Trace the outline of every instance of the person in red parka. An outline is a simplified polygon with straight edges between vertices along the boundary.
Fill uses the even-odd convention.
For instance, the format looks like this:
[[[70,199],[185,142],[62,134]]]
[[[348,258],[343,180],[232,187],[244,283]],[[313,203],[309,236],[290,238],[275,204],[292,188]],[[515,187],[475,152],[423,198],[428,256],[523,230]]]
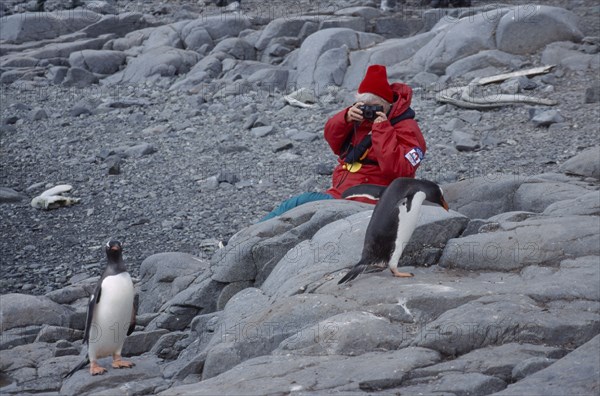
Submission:
[[[361,196],[360,185],[371,185],[386,186],[399,177],[413,177],[426,152],[426,145],[418,124],[414,119],[415,113],[410,107],[412,96],[412,89],[407,85],[400,83],[389,84],[385,65],[370,65],[357,91],[355,104],[339,112],[329,119],[325,125],[324,136],[333,151],[338,157],[338,164],[333,171],[332,186],[325,193],[313,192],[300,194],[285,201],[260,221],[263,221],[279,215],[290,209],[304,203],[317,200],[342,198],[345,191],[352,187],[354,193],[348,199],[375,204],[376,200]]]
[[[413,177],[426,152],[426,144],[417,122],[414,119],[414,112],[410,107],[412,96],[412,89],[407,85],[400,83],[388,84],[386,68],[380,65],[371,65],[368,69],[365,77],[358,88],[355,104],[339,112],[327,121],[324,134],[326,140],[335,154],[339,156],[337,165],[333,173],[332,187],[326,192],[335,198],[341,198],[344,191],[351,187],[361,184],[373,184],[386,186],[399,177]],[[383,107],[383,111],[376,112],[374,121],[366,119],[360,108],[365,105],[371,106],[378,105]],[[376,203],[372,200],[364,198],[354,198],[363,202]],[[356,148],[361,146],[361,142],[364,147],[356,154]]]

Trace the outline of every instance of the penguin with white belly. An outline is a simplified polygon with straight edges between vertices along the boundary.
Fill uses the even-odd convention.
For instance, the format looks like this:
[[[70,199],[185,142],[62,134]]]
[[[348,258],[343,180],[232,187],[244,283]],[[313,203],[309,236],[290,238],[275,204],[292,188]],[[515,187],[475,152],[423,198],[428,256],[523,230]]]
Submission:
[[[120,242],[113,240],[106,244],[107,266],[89,300],[84,338],[84,342],[88,345],[87,360],[81,363],[65,376],[65,378],[82,368],[90,361],[90,375],[104,374],[107,370],[96,362],[103,357],[113,356],[112,368],[130,368],[135,365],[131,362],[122,360],[121,351],[126,337],[132,333],[135,327],[135,320],[136,310],[134,306],[135,291],[132,280],[124,264],[122,256],[122,247]]]
[[[402,273],[397,270],[400,257],[404,248],[409,241],[417,224],[422,204],[426,200],[432,203],[439,205],[448,211],[448,205],[444,199],[442,190],[437,184],[430,181],[407,178],[397,178],[384,190],[374,210],[367,228],[361,259],[337,284],[342,284],[352,280],[371,267],[377,267],[388,266],[395,277],[413,277],[411,273]],[[370,195],[378,190],[374,187]],[[354,194],[344,194],[350,196]],[[379,191],[383,190],[380,186]]]

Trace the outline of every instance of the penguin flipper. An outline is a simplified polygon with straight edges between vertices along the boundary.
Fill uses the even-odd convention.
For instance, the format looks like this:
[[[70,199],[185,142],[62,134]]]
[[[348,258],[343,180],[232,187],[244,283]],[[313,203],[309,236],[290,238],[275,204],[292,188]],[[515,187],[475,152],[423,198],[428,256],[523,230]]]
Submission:
[[[342,284],[350,281],[354,279],[359,275],[367,270],[368,266],[368,264],[358,263],[341,279],[338,282],[338,284]]]
[[[85,357],[87,358],[82,361],[74,368],[69,372],[61,377],[64,379],[71,377],[75,372],[83,368],[90,362],[89,357]]]
[[[86,324],[83,341],[85,343],[89,342],[89,338],[94,309],[96,305],[100,300],[101,292],[102,288],[100,283],[94,292],[90,297],[88,305],[86,320]]]
[[[127,334],[127,336],[131,335],[135,329],[136,323],[136,317],[139,304],[139,295],[136,295],[134,299],[131,316],[130,324],[126,334]]]

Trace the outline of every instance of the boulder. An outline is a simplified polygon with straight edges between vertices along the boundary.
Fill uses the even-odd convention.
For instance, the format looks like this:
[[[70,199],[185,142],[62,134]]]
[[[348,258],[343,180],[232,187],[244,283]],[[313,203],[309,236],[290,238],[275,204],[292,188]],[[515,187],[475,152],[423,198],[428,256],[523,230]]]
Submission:
[[[363,78],[368,65],[373,64],[380,64],[388,66],[388,78],[393,81],[394,70],[393,66],[413,56],[417,51],[434,37],[434,33],[425,33],[406,38],[384,40],[382,36],[376,36],[376,40],[370,45],[364,44],[359,42],[360,47],[368,49],[358,51],[350,52],[350,59],[349,66],[344,78],[343,87],[352,90],[356,90]],[[361,34],[359,39],[366,36],[366,34]],[[416,73],[423,70],[415,70]]]
[[[186,73],[199,61],[199,56],[197,52],[183,50],[170,47],[155,47],[139,56],[130,60],[124,70],[106,79],[110,83],[123,83],[127,82],[132,83],[139,83],[158,78],[162,76],[173,76]]]
[[[496,45],[499,50],[515,54],[531,54],[542,48],[547,44],[559,41],[579,41],[584,37],[579,29],[577,16],[571,12],[561,8],[531,4],[533,5],[520,6],[512,8],[504,15],[499,20],[495,36]]]
[[[558,265],[563,259],[600,254],[600,246],[593,242],[600,236],[600,218],[593,216],[566,216],[554,218],[531,218],[517,222],[509,221],[497,223],[498,231],[481,233],[451,240],[447,243],[438,265],[449,268],[459,268],[471,270],[490,270],[509,271],[522,268],[529,264],[550,265]]]
[[[517,395],[582,394],[594,394],[598,388],[598,377],[600,374],[600,358],[597,352],[600,348],[600,335],[596,335],[593,339],[581,346],[552,365],[527,377],[522,380],[510,385],[498,394],[502,396]]]
[[[492,66],[502,69],[508,69],[523,62],[523,58],[518,56],[494,49],[492,50],[486,50],[463,58],[454,62],[447,67],[445,71],[445,74],[450,77],[460,77],[469,72],[487,67]]]
[[[4,16],[0,29],[0,39],[8,43],[18,44],[31,41],[36,41],[46,39],[52,39],[68,33],[77,31],[101,19],[101,15],[95,13],[89,10],[70,10],[65,12],[39,13],[26,13]]]
[[[556,202],[560,201],[576,199],[590,193],[590,190],[573,184],[557,182],[546,182],[544,181],[536,182],[532,179],[531,182],[522,183],[516,191],[513,198],[513,209],[519,211],[524,211],[541,213],[550,205]]]
[[[13,294],[4,294],[0,299],[0,329],[2,332],[14,328],[36,325],[52,325],[66,327],[70,325],[74,311],[69,307],[57,304],[48,298],[43,296],[36,296],[24,294]]]
[[[319,25],[319,30],[322,30],[332,28],[347,28],[351,29],[355,31],[366,31],[366,23],[365,19],[361,17],[343,16],[335,16],[333,17],[328,17],[321,21]]]
[[[442,186],[446,200],[451,208],[470,218],[480,218],[484,219],[494,215],[512,210],[513,204],[513,197],[516,191],[523,181],[523,177],[518,175],[509,175],[491,174],[486,176],[480,176],[453,183],[447,184]]]
[[[100,74],[112,74],[118,71],[121,66],[125,63],[126,56],[123,52],[106,50],[85,50],[71,53],[69,57],[69,62],[72,67],[76,67]]]
[[[95,395],[102,391],[110,390],[108,394],[123,394],[115,390],[124,385],[125,391],[135,388],[135,384],[139,383],[145,380],[157,378],[161,376],[159,363],[160,359],[150,356],[144,356],[127,359],[131,361],[136,365],[132,368],[126,369],[114,369],[110,367],[110,358],[100,360],[99,363],[107,368],[107,372],[100,376],[90,376],[88,370],[80,370],[64,381],[60,390],[60,394],[79,395]],[[159,381],[164,384],[163,380]],[[158,383],[155,387],[159,387]]]
[[[326,51],[320,56],[316,64],[313,76],[314,80],[321,84],[320,91],[324,93],[324,87],[326,87],[333,84],[339,86],[342,84],[348,65],[348,49],[345,45],[340,48],[333,48]]]
[[[600,191],[595,191],[580,195],[573,199],[569,199],[555,202],[547,206],[543,213],[544,215],[553,216],[585,215],[591,215],[600,216]]]
[[[260,51],[264,50],[274,38],[286,36],[289,37],[297,37],[301,34],[302,29],[307,22],[311,22],[315,19],[311,17],[287,18],[281,17],[283,18],[277,18],[271,21],[263,30],[258,40],[254,46]]]
[[[129,12],[116,15],[105,15],[100,19],[80,30],[89,37],[97,37],[106,34],[115,34],[120,37],[132,32],[152,26],[154,23],[149,22],[143,14],[135,12]]]
[[[391,323],[389,319],[375,315],[369,312],[351,311],[332,316],[312,326],[307,327],[281,342],[274,354],[281,355],[293,354],[314,356],[323,355],[341,355],[356,356],[380,350],[394,350],[399,348],[403,341],[401,327]]]
[[[92,73],[90,71],[77,67],[73,67],[68,70],[64,80],[63,81],[63,85],[68,86],[73,86],[79,88],[84,88],[99,82],[98,78]]]
[[[455,144],[455,148],[459,151],[474,151],[480,148],[481,146],[477,139],[473,134],[456,130],[452,132],[452,139]]]
[[[256,52],[253,46],[245,40],[241,38],[227,38],[220,41],[213,49],[211,53],[222,52],[231,56],[236,59],[245,60],[256,60]]]
[[[512,381],[513,375],[513,370],[524,361],[534,358],[553,359],[562,357],[568,352],[560,348],[525,343],[521,344],[512,342],[497,346],[490,346],[475,350],[450,361],[439,363],[435,365],[415,370],[412,374],[412,378],[419,378],[436,376],[445,373],[457,372],[470,373],[479,373],[492,376],[495,376],[508,383]]]
[[[494,35],[500,15],[510,14],[508,9],[497,9],[495,19],[491,19],[484,13],[459,19],[453,24],[447,23],[444,27],[440,27],[435,37],[416,52],[412,60],[415,68],[440,75],[444,75],[447,67],[458,60],[482,51],[496,49]]]
[[[287,86],[289,71],[287,70],[272,68],[265,68],[255,72],[247,78],[249,83],[255,84],[263,89],[267,89],[270,94],[274,88],[285,92]]]
[[[600,179],[600,146],[596,146],[587,149],[567,161],[560,166],[560,171],[564,173],[596,178],[596,179]]]
[[[200,275],[208,271],[208,263],[200,259],[185,253],[160,253],[148,257],[142,263],[140,267],[140,305],[138,309],[138,314],[157,312],[160,307],[180,292],[185,289]]]
[[[485,395],[492,394],[505,388],[506,383],[494,376],[490,376],[477,373],[462,374],[454,372],[445,374],[437,375],[432,378],[423,379],[420,384],[418,379],[410,381],[418,384],[399,388],[405,394],[439,394],[462,395]]]
[[[332,28],[330,29],[320,30],[306,38],[300,47],[298,57],[303,61],[298,64],[298,72],[296,82],[299,86],[310,87],[317,85],[322,86],[321,82],[317,80],[315,74],[319,60],[328,50],[341,47],[345,45],[349,50],[354,50],[359,47],[358,34],[353,30],[346,28]]]
[[[24,200],[28,198],[28,196],[15,190],[11,188],[5,187],[0,187],[0,203],[11,203],[18,202]]]
[[[430,365],[440,360],[440,355],[428,349],[420,348],[407,348],[402,350],[383,352],[372,352],[355,357],[351,356],[329,356],[325,357],[311,356],[267,356],[251,359],[216,377],[194,384],[177,386],[161,393],[161,396],[203,395],[224,394],[239,394],[250,393],[273,394],[304,390],[321,393],[332,392],[349,394],[350,392],[363,394],[362,389],[372,390],[386,384],[390,387],[400,384],[414,368]],[[240,377],[247,378],[243,383],[238,381]],[[263,373],[269,373],[268,379]],[[396,363],[390,365],[390,360]]]
[[[574,303],[566,303],[559,307],[541,307],[531,298],[520,295],[496,295],[483,297],[446,312],[425,327],[413,340],[412,345],[430,348],[449,355],[465,354],[473,350],[488,346],[513,342],[531,343],[536,344],[542,343],[548,346],[560,346],[568,344],[581,345],[595,336],[600,328],[600,314],[590,312]]]
[[[73,42],[58,43],[46,45],[38,49],[32,50],[29,54],[29,56],[40,59],[64,58],[68,58],[71,53],[88,49],[96,50],[100,50],[107,41],[114,37],[110,35],[105,35],[96,38],[81,40],[77,40]]]

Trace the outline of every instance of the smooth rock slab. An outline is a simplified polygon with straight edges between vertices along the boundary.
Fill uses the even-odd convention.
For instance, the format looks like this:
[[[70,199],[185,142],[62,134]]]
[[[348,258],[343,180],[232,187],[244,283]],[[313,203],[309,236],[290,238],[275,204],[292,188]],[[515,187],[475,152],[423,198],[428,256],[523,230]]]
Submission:
[[[600,356],[598,352],[600,348],[600,334],[588,342],[555,363],[544,369],[535,373],[516,383],[508,386],[505,390],[496,395],[501,396],[512,395],[516,396],[527,395],[538,396],[568,394],[589,395],[596,394],[600,386]]]
[[[570,159],[560,166],[560,171],[565,173],[590,177],[600,179],[600,146],[596,146],[585,150]]]
[[[569,41],[578,42],[584,37],[578,27],[578,19],[576,15],[562,8],[529,4],[511,8],[500,20],[496,30],[495,41],[498,49],[512,54],[530,54],[542,48],[547,44],[559,41]]]
[[[412,395],[433,394],[449,394],[457,396],[479,396],[488,395],[498,391],[502,390],[506,387],[506,383],[499,378],[478,373],[461,374],[453,373],[443,374],[439,378],[422,385],[417,385],[399,388],[400,394]]]
[[[64,382],[60,390],[60,394],[77,395],[89,395],[96,394],[100,391],[113,388],[129,383],[136,383],[161,376],[159,364],[161,360],[150,356],[144,356],[127,359],[136,364],[133,368],[114,369],[110,366],[111,358],[100,359],[99,364],[109,370],[102,375],[94,376],[90,376],[88,369],[83,369],[78,371],[71,377]]]
[[[530,264],[551,265],[556,265],[564,259],[600,254],[600,247],[597,243],[600,232],[600,218],[593,216],[566,216],[555,218],[533,218],[518,222],[509,221],[500,223],[498,231],[477,234],[450,240],[446,246],[439,262],[440,266],[450,268],[459,268],[471,270],[480,270],[487,269],[491,270],[508,271],[520,268]]]
[[[364,354],[358,357],[329,356],[325,357],[310,357],[268,356],[260,357],[247,361],[220,375],[200,383],[175,387],[159,394],[165,396],[232,394],[241,395],[289,393],[293,391],[324,392],[329,390],[344,394],[360,391],[360,384],[370,381],[386,379],[400,381],[414,368],[435,364],[440,358],[439,353],[423,348],[407,348],[399,351],[372,353]]]
[[[529,297],[509,294],[483,297],[446,312],[432,322],[428,323],[414,339],[412,345],[434,349],[449,355],[460,355],[483,347],[511,342],[540,343],[551,346],[580,345],[588,341],[600,331],[600,315],[589,311],[575,303],[567,303],[560,307],[551,306],[547,308],[539,306]]]
[[[573,199],[564,200],[553,203],[546,208],[543,213],[544,215],[553,216],[585,215],[593,215],[597,216],[600,215],[600,191],[593,191]]]
[[[516,190],[513,200],[513,209],[515,210],[542,213],[548,206],[556,202],[567,200],[577,199],[589,193],[590,190],[573,184],[556,182],[537,182],[533,180],[530,182],[524,183]]]
[[[70,307],[62,306],[43,296],[37,296],[13,293],[0,296],[0,331],[4,332],[5,330],[33,325],[41,325],[46,324],[60,326],[69,326],[74,312]]]

